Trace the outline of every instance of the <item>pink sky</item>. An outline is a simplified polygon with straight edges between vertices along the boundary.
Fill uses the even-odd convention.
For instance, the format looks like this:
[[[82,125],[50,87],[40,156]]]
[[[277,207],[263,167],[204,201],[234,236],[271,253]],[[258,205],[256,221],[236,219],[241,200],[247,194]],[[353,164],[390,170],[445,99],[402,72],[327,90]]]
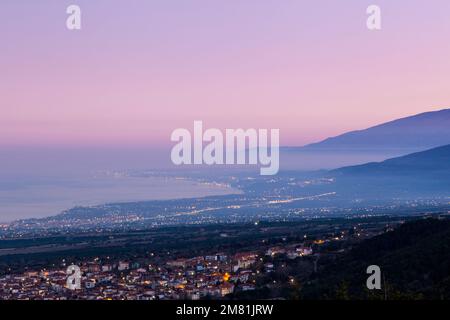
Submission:
[[[396,118],[450,106],[450,1],[324,0],[311,1],[285,0],[212,1],[208,0],[150,1],[81,0],[73,1],[32,1],[19,0],[0,2],[0,146],[78,145],[149,145],[163,147],[171,145],[170,132],[179,127],[191,128],[194,120],[202,120],[206,127],[229,128],[279,128],[282,145],[302,145],[350,130],[363,128]],[[77,33],[65,29],[65,8],[72,3],[80,4],[83,13],[82,30]],[[366,9],[369,4],[378,4],[382,7],[383,29],[374,33],[366,29]]]

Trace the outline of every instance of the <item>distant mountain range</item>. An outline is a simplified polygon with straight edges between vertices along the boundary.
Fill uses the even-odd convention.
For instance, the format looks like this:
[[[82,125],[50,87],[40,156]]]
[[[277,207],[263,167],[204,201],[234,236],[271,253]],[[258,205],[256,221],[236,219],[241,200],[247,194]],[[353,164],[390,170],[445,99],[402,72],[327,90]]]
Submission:
[[[439,175],[443,178],[450,173],[450,144],[447,145],[420,152],[415,153],[400,157],[389,159],[382,162],[374,162],[361,165],[345,167],[331,171],[333,172],[345,175],[376,175],[380,177],[383,176],[409,176],[413,175],[417,177],[418,175],[422,176]]]
[[[444,110],[423,113],[395,120],[362,130],[353,131],[315,143],[307,145],[303,148],[310,150],[325,149],[342,149],[346,150],[359,149],[370,149],[374,150],[379,149],[383,150],[392,148],[397,149],[401,148],[423,150],[443,145],[450,144],[450,109],[442,109]]]
[[[425,150],[444,145],[450,144],[450,108],[437,111],[427,112],[395,120],[362,130],[353,131],[315,143],[300,147],[285,147],[281,149],[282,168],[306,170],[321,169],[330,169],[376,161],[382,161],[387,159]]]
[[[386,160],[382,162],[374,162],[361,165],[340,168],[330,171],[329,175],[333,176],[336,180],[336,187],[339,192],[350,197],[350,194],[357,195],[361,195],[366,198],[375,198],[416,197],[437,196],[450,197],[450,144],[444,146],[391,159]]]

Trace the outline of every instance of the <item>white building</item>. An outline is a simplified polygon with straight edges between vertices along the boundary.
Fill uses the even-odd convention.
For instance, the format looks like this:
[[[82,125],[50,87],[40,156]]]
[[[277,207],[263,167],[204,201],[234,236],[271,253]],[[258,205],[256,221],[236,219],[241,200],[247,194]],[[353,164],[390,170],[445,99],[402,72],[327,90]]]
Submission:
[[[118,266],[118,270],[121,271],[128,270],[130,269],[130,265],[129,262],[120,261]]]

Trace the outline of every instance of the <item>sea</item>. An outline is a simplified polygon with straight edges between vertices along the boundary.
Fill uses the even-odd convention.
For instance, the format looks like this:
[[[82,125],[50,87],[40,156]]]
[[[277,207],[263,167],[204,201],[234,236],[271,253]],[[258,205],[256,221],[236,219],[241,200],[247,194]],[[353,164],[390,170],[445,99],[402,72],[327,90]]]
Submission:
[[[21,219],[38,218],[53,216],[76,206],[89,206],[113,203],[189,198],[224,195],[238,193],[239,191],[228,186],[203,183],[198,181],[173,177],[139,177],[123,175],[109,175],[101,174],[76,177],[46,177],[3,177],[0,181],[0,222],[9,222]]]

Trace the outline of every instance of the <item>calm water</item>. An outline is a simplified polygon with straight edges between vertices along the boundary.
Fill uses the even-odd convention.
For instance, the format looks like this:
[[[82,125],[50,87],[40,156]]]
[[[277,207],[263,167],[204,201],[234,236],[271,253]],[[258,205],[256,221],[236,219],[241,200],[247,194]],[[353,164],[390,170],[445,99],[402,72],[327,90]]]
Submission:
[[[67,209],[80,205],[84,206],[101,204],[113,202],[121,202],[186,198],[229,194],[239,192],[224,186],[217,186],[202,184],[192,181],[169,178],[138,178],[122,176],[118,177],[105,176],[106,177],[73,178],[41,178],[25,179],[15,178],[1,179],[0,184],[0,222],[6,222],[18,219],[44,217],[58,214]]]

